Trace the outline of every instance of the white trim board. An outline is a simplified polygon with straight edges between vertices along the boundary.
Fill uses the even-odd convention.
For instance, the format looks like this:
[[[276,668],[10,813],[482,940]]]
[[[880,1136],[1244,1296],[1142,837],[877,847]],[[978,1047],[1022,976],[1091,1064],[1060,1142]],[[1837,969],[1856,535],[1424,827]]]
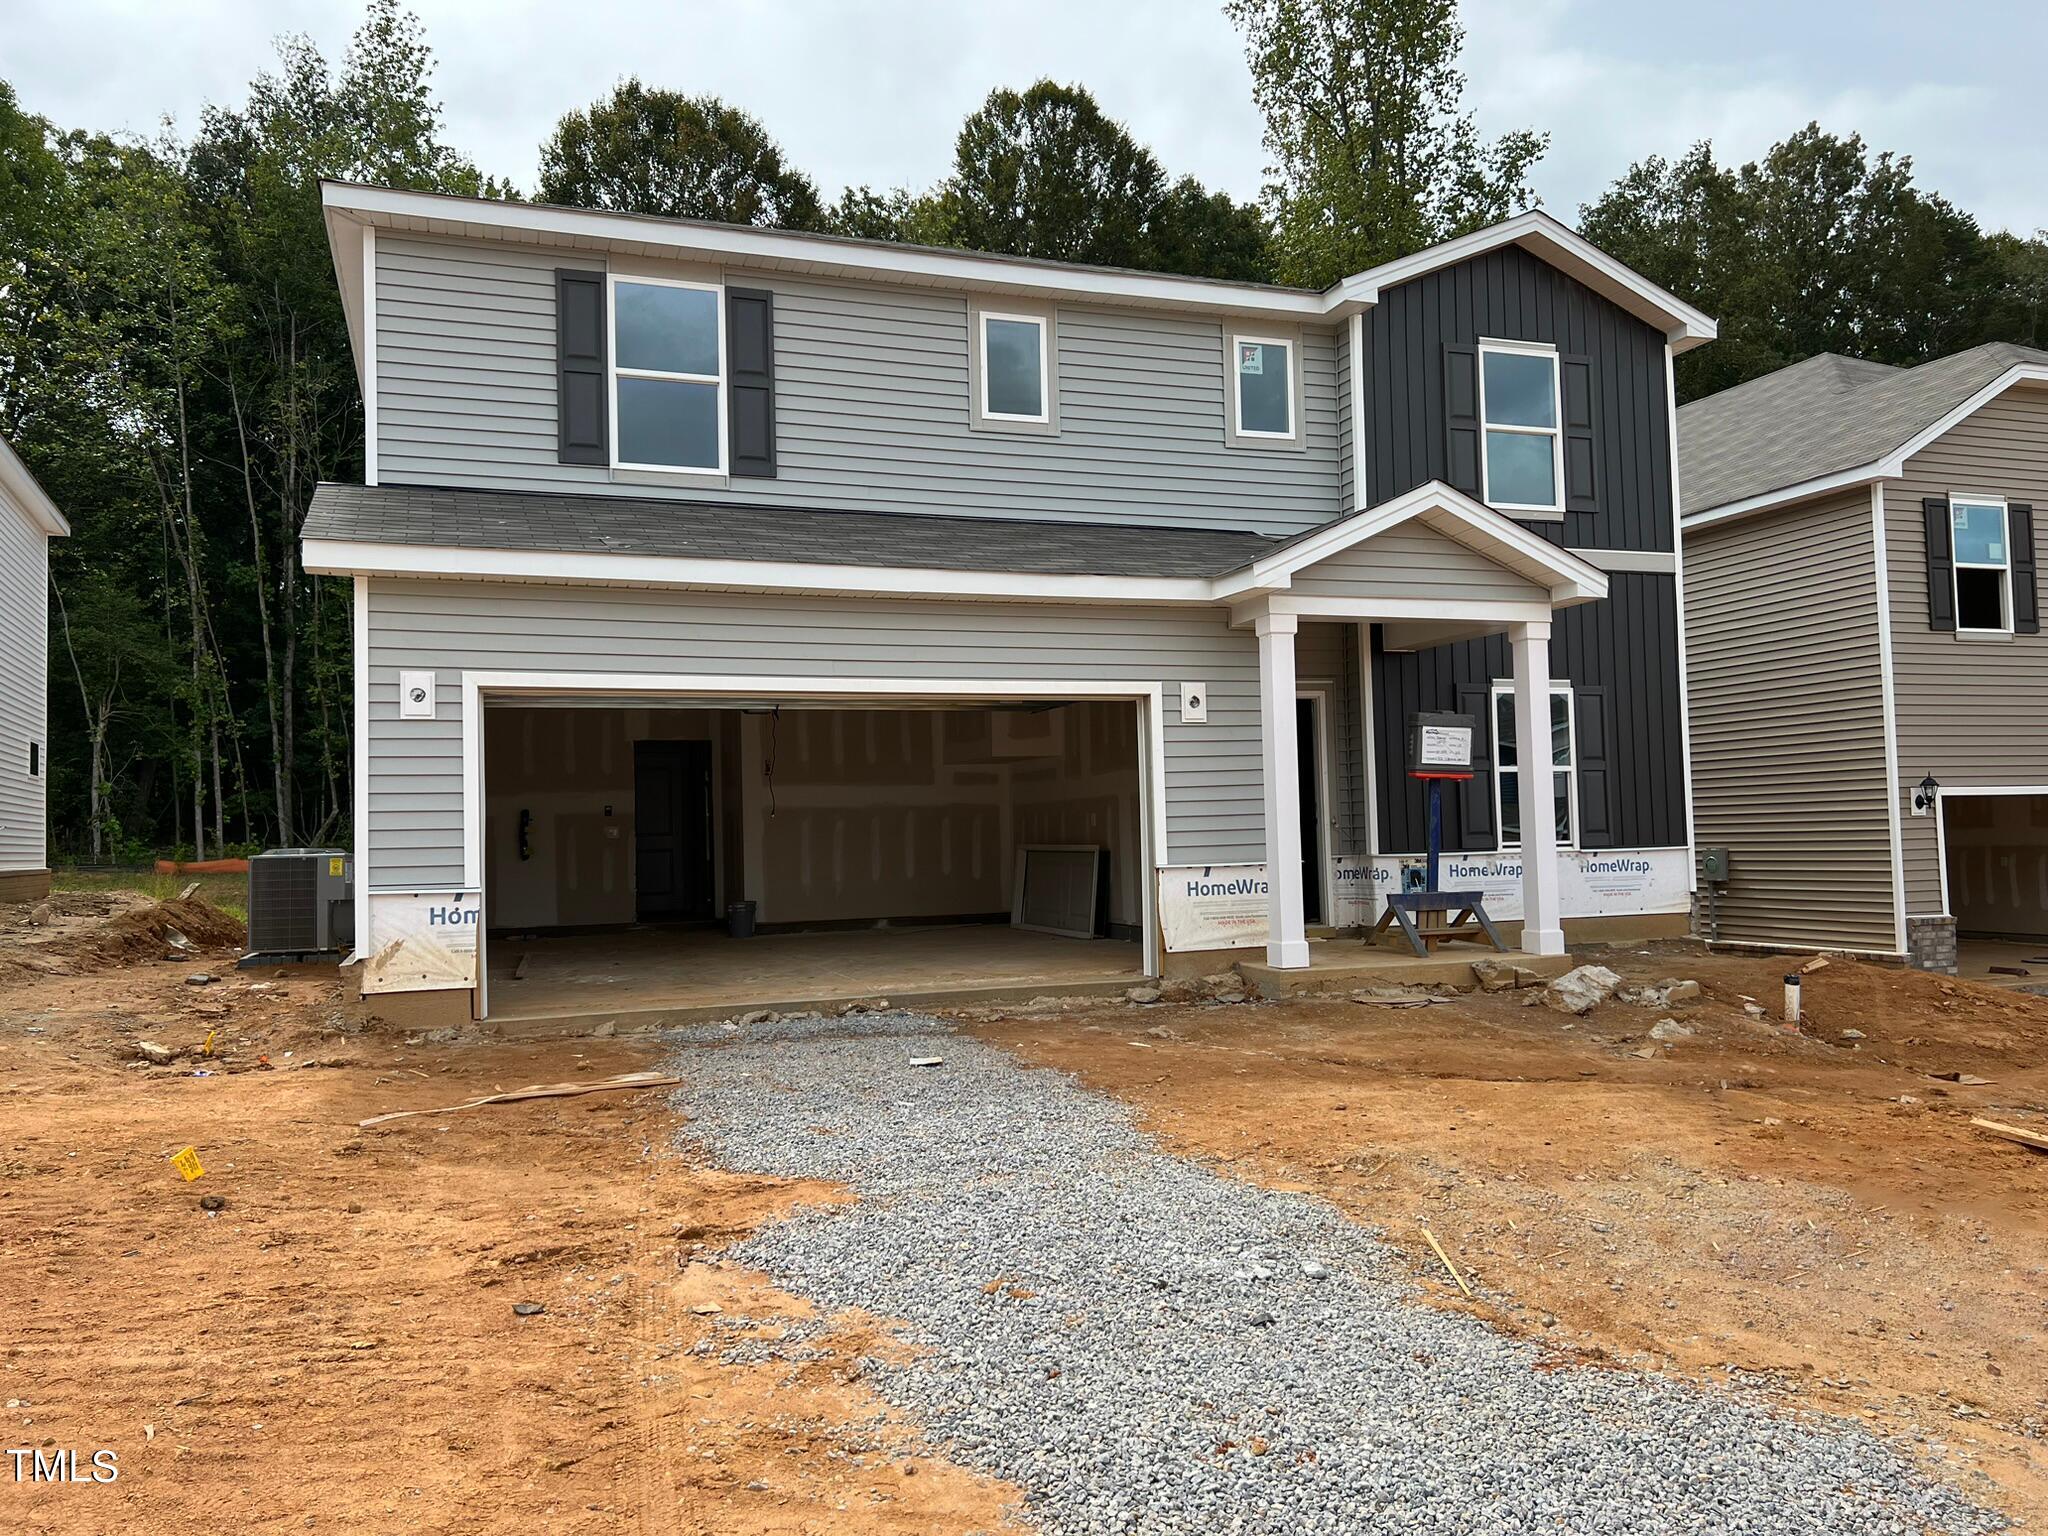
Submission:
[[[515,698],[525,694],[667,696],[679,702],[726,697],[828,700],[849,706],[921,700],[1004,702],[1033,699],[1130,701],[1138,706],[1140,753],[1139,793],[1144,846],[1141,904],[1145,974],[1158,975],[1156,873],[1167,865],[1163,684],[1123,680],[907,679],[902,678],[544,672],[469,670],[462,674],[463,858],[465,889],[481,890],[484,872],[483,715],[485,696]],[[487,1017],[488,1003],[480,954],[479,1006]]]
[[[1697,836],[1689,688],[1689,662],[1687,646],[1683,546],[1679,512],[1682,499],[1673,348],[1664,348],[1664,367],[1673,542],[1671,572],[1673,576],[1681,733],[1680,740],[1683,797],[1688,857],[1688,889],[1696,895],[1698,888]]]
[[[1540,208],[1361,273],[1321,291],[1202,279],[688,220],[429,193],[322,180],[323,213],[338,266],[360,230],[373,224],[402,231],[517,242],[977,291],[1006,292],[1197,312],[1335,322],[1376,303],[1381,290],[1513,243],[1660,329],[1680,352],[1714,338],[1716,322],[1613,258]],[[346,277],[341,284],[353,340],[361,295]]]
[[[1871,486],[1874,562],[1877,585],[1878,631],[1887,823],[1892,869],[1895,946],[1901,954],[1907,949],[1907,923],[1900,774],[1898,750],[1898,719],[1893,668],[1893,646],[1883,484],[1879,481]]]
[[[70,526],[54,503],[5,440],[0,437],[0,495],[19,507],[31,523],[48,537],[61,537],[70,535]]]

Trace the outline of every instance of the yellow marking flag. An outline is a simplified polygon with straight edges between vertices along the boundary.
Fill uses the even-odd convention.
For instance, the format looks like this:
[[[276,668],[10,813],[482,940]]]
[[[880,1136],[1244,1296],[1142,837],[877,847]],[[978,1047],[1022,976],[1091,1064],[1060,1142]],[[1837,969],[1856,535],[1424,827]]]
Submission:
[[[205,1172],[193,1147],[189,1146],[172,1155],[170,1162],[182,1175],[187,1182],[195,1180]]]

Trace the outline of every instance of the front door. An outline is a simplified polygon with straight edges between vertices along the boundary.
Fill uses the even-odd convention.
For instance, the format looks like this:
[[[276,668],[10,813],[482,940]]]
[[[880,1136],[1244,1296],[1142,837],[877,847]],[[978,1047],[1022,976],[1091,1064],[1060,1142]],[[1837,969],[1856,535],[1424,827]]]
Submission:
[[[710,743],[700,741],[638,741],[634,747],[635,801],[636,915],[642,921],[702,920],[714,916],[712,840],[712,792]]]
[[[1296,719],[1299,789],[1301,865],[1304,923],[1321,924],[1326,920],[1323,908],[1322,810],[1320,796],[1318,705],[1314,698],[1298,698]]]

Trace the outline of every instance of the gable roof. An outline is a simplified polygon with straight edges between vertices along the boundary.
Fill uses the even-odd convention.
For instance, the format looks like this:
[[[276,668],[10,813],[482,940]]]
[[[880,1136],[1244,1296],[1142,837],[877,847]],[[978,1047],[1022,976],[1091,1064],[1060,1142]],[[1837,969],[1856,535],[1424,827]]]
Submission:
[[[378,229],[433,236],[503,240],[532,246],[727,264],[753,269],[1019,295],[1046,302],[1075,301],[1329,324],[1371,307],[1383,289],[1505,245],[1518,244],[1664,332],[1676,352],[1701,344],[1715,335],[1714,321],[1608,255],[1549,214],[1536,210],[1345,279],[1322,291],[875,240],[610,211],[449,195],[322,180],[323,212],[343,305],[360,372],[367,230]]]
[[[5,440],[0,438],[0,496],[18,507],[46,536],[61,537],[70,535],[70,526],[54,503]]]
[[[2048,352],[2006,343],[1989,343],[1906,369],[1824,353],[1680,408],[1678,415],[1682,518],[1688,525],[1740,516],[1804,496],[1899,474],[1905,458],[1991,396],[2028,379],[2048,380]]]

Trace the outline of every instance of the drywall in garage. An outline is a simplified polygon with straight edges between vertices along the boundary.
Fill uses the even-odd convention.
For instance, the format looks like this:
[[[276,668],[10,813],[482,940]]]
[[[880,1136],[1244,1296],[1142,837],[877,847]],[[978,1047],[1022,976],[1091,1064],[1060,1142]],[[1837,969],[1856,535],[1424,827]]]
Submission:
[[[2007,795],[1985,796],[1955,793],[1943,795],[1950,909],[1960,934],[1982,936],[2048,937],[2048,797]]]

